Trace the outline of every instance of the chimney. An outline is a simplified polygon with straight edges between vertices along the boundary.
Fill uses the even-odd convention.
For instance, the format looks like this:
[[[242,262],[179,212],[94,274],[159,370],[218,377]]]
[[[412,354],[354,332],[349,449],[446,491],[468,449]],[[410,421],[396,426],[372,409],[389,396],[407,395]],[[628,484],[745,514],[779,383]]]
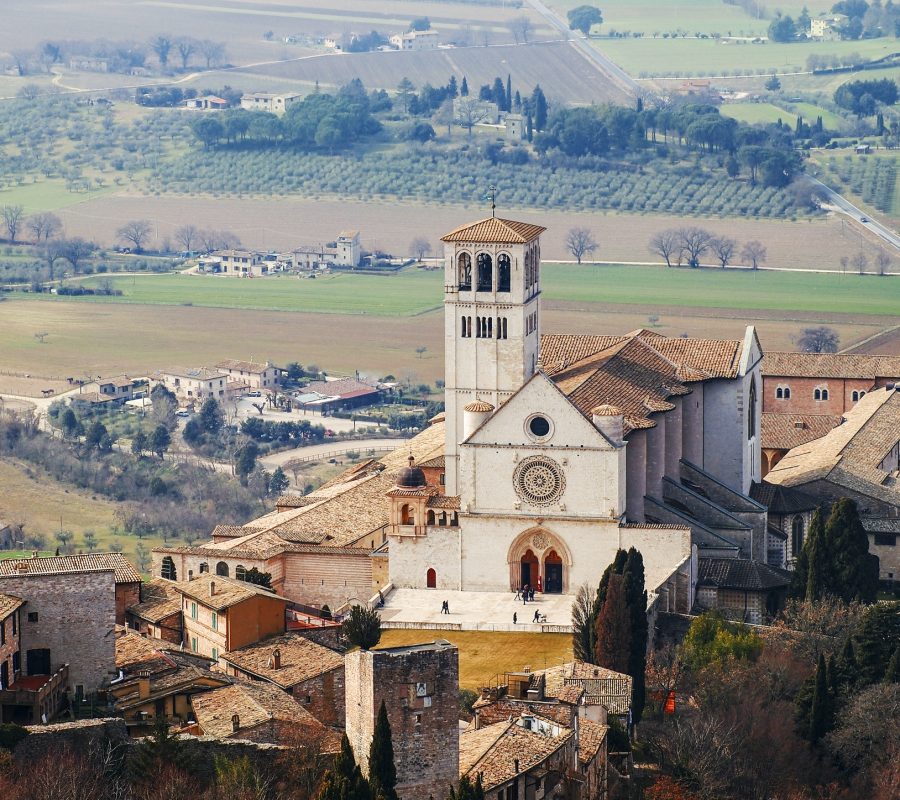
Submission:
[[[139,699],[147,699],[150,695],[150,671],[142,671],[138,673],[139,678],[138,683]]]
[[[32,558],[37,558],[38,556],[38,551],[36,550],[32,550],[31,557]]]
[[[240,728],[240,719],[238,714],[234,714],[231,719],[232,723],[232,728],[233,732],[237,732]]]
[[[209,584],[209,593],[210,597],[214,596],[215,594],[215,581],[210,579]]]
[[[280,649],[276,648],[273,652],[269,661],[269,668],[277,670],[281,668],[281,656]]]

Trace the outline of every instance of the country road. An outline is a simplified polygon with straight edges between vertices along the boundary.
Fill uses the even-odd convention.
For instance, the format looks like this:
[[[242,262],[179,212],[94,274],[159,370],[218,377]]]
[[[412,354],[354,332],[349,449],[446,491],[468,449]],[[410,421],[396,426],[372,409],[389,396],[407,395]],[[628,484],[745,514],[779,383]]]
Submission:
[[[846,215],[895,248],[900,252],[900,237],[896,232],[879,222],[871,218],[869,214],[852,204],[845,198],[814,177],[808,179],[819,188],[829,203],[838,211]]]
[[[588,60],[607,74],[628,94],[636,95],[642,90],[637,82],[617,65],[605,56],[590,44],[587,38],[580,33],[570,30],[566,21],[560,17],[540,0],[527,0],[528,4],[543,17],[553,27],[560,31],[564,38]]]
[[[406,440],[394,438],[372,438],[366,439],[337,441],[285,450],[261,457],[258,462],[266,469],[273,469],[297,458],[311,460],[317,457],[323,457],[342,454],[352,451],[364,454],[371,449],[383,452],[388,449],[395,449],[403,445]]]

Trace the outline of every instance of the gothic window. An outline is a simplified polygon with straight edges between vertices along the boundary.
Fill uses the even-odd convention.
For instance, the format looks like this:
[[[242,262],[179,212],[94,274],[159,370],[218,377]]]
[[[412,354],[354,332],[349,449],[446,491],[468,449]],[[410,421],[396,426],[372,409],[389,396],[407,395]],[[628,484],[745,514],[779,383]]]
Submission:
[[[500,292],[509,292],[511,283],[511,262],[508,254],[500,254],[498,257],[498,285],[497,290]]]
[[[468,339],[472,337],[472,317],[468,315],[465,319],[465,325],[466,331],[465,335]]]
[[[170,580],[177,580],[177,574],[175,565],[173,559],[169,556],[163,557],[161,568],[161,577]]]
[[[822,400],[828,400],[829,396],[828,389],[823,387],[822,392]]]
[[[436,572],[434,568],[428,568],[426,575],[426,588],[436,588]]]
[[[817,387],[814,391],[814,400],[827,401],[829,397],[828,389],[824,387]]]
[[[792,522],[791,533],[791,551],[792,557],[797,558],[802,550],[804,537],[804,522],[802,516],[795,516]]]
[[[755,377],[752,377],[749,393],[748,412],[748,439],[752,439],[756,434],[756,411],[757,393],[755,381]]]
[[[530,250],[526,249],[525,253],[524,264],[524,272],[525,288],[528,289],[531,284],[531,255]]]
[[[471,290],[472,284],[472,267],[471,256],[467,253],[461,253],[458,258],[458,282],[460,290]]]
[[[238,580],[245,581],[247,572],[246,568],[242,565],[238,565],[235,569],[235,578]]]
[[[216,575],[225,577],[229,577],[229,568],[227,563],[221,561],[216,564]]]
[[[486,253],[479,253],[477,257],[477,291],[491,291],[493,287],[493,262],[491,256]]]
[[[817,400],[821,400],[821,389],[817,388],[814,391],[814,399]]]

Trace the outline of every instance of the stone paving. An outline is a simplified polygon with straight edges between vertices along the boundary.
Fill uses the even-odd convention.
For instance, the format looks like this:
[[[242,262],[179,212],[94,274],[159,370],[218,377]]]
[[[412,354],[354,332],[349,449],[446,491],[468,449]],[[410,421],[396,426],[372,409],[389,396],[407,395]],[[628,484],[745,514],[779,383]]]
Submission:
[[[492,592],[456,591],[437,589],[395,589],[388,594],[380,611],[383,628],[414,628],[427,629],[538,632],[571,632],[571,610],[574,597],[570,595],[536,594],[534,602],[523,603],[521,599],[516,600],[514,592]],[[536,610],[546,617],[546,622],[534,623],[533,618]],[[444,600],[449,602],[449,614],[441,614],[441,607]],[[518,619],[513,622],[514,612]]]

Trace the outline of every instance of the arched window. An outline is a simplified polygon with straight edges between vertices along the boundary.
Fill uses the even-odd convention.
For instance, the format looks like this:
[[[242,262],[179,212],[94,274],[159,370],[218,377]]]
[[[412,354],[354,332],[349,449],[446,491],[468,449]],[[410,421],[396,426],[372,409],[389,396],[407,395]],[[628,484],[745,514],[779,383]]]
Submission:
[[[822,396],[821,389],[817,388],[814,391],[814,400],[821,400]]]
[[[498,284],[497,291],[502,292],[509,292],[511,284],[511,261],[509,255],[504,253],[498,256]]]
[[[165,556],[162,561],[161,568],[161,577],[170,580],[177,580],[177,571],[173,559],[169,556]]]
[[[828,400],[829,396],[829,393],[827,388],[823,388],[822,391],[822,400],[824,401]]]
[[[859,398],[861,399],[866,395],[866,391],[865,390],[861,390],[859,393]]]
[[[229,577],[229,568],[227,563],[221,561],[216,564],[216,575],[220,576]]]
[[[472,265],[471,256],[467,253],[461,253],[458,257],[458,282],[460,290],[471,290],[472,284]]]
[[[199,570],[200,574],[207,573],[209,572],[209,566],[207,562],[203,562],[199,564]]]
[[[412,508],[409,504],[405,504],[401,507],[400,516],[400,524],[405,525],[415,525],[414,512]]]
[[[231,719],[232,725],[232,731],[237,732],[240,728],[240,718],[238,714],[234,714]]]
[[[756,413],[757,393],[755,381],[755,377],[752,377],[749,393],[748,412],[748,439],[753,438],[756,434]]]
[[[804,519],[800,516],[795,516],[792,522],[791,531],[791,551],[792,557],[797,558],[802,550],[804,539]]]
[[[477,257],[477,291],[491,291],[493,287],[493,264],[492,257],[486,253],[479,253]]]
[[[852,393],[852,400],[855,402],[861,399],[866,393],[863,391],[854,390]]]
[[[237,565],[235,569],[235,577],[237,580],[246,581],[247,569],[242,565]]]
[[[427,512],[427,517],[426,524],[432,526],[436,525],[435,518],[435,513],[432,509]]]
[[[783,388],[781,387],[777,387],[776,392],[776,399],[783,399]]]
[[[528,289],[531,283],[531,255],[530,250],[526,249],[524,259],[524,274],[525,288]]]
[[[454,527],[458,526],[458,514],[457,512],[453,512],[453,513],[450,520],[450,526]]]
[[[790,387],[784,387],[784,399],[790,399],[791,395],[791,392]]]
[[[429,568],[426,573],[426,588],[436,588],[436,572],[434,568]]]
[[[486,319],[487,325],[487,333],[485,338],[493,338],[493,318],[491,317]]]

